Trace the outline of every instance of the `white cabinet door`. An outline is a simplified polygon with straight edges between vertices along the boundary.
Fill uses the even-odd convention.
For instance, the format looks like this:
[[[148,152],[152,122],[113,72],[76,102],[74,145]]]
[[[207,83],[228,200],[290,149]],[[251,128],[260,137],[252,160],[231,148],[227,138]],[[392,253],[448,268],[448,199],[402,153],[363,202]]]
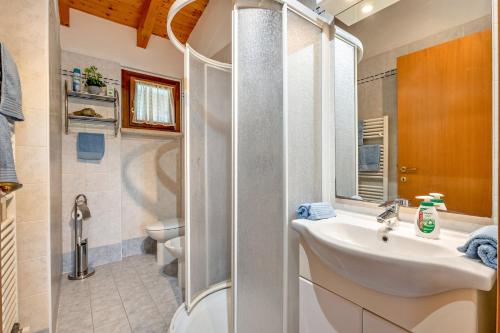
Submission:
[[[300,333],[362,333],[362,308],[351,302],[314,284],[307,280],[300,278]]]
[[[363,333],[407,333],[407,331],[378,316],[373,314],[369,311],[363,310]]]

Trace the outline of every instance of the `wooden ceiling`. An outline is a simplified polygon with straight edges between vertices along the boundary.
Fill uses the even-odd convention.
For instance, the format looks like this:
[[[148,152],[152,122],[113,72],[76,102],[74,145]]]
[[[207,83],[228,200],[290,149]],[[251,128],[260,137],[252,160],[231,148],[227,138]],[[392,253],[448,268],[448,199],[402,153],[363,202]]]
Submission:
[[[137,29],[137,46],[146,48],[152,34],[165,38],[167,38],[166,27],[166,22],[168,11],[175,0],[59,0],[60,21],[62,25],[69,26],[70,24],[69,9],[71,8]],[[206,7],[209,0],[197,0],[183,8],[175,17],[172,22],[172,29],[177,38],[183,43],[187,41],[191,33]]]

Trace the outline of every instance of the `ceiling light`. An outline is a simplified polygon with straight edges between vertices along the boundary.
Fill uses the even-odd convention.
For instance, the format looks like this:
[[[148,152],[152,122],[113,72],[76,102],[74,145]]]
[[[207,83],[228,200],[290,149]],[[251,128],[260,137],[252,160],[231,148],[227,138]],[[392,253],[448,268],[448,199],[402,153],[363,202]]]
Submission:
[[[364,5],[361,9],[362,13],[367,14],[365,13],[370,13],[374,8],[372,4],[368,4]]]

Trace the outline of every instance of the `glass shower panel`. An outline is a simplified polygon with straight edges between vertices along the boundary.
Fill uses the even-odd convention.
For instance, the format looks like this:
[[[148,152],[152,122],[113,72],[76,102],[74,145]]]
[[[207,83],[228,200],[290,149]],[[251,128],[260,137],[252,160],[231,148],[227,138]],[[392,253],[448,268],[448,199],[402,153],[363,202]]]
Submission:
[[[212,66],[199,59],[189,49],[187,53],[188,69],[187,82],[188,100],[186,130],[188,150],[188,159],[187,220],[188,226],[186,230],[187,244],[187,303],[189,308],[195,305],[199,296],[215,285],[230,279],[231,263],[231,124],[231,71]]]
[[[288,139],[288,220],[290,221],[296,217],[295,211],[300,203],[315,201],[322,201],[322,164],[321,147],[322,131],[321,114],[322,100],[321,91],[322,75],[321,68],[322,64],[321,29],[315,25],[289,10],[287,14],[287,51],[288,57],[287,61]],[[298,328],[298,308],[293,305],[299,303],[298,296],[299,282],[298,278],[289,278],[288,283],[288,332],[294,332],[293,328]],[[288,277],[299,276],[299,238],[297,233],[290,229],[288,247]]]
[[[357,195],[357,134],[356,89],[356,51],[356,47],[340,38],[335,36],[333,43],[334,57],[335,61],[334,68],[334,95],[335,131],[335,147],[336,157],[342,158],[335,158],[335,169],[336,191],[336,196],[351,197]]]
[[[284,331],[284,306],[285,226],[284,162],[283,73],[283,46],[282,15],[281,6],[276,9],[258,8],[239,8],[235,14],[237,22],[234,32],[236,55],[233,61],[236,78],[235,85],[236,96],[237,170],[236,192],[237,196],[235,234],[233,254],[235,263],[233,281],[233,290],[235,303],[234,324],[236,333],[276,333]]]

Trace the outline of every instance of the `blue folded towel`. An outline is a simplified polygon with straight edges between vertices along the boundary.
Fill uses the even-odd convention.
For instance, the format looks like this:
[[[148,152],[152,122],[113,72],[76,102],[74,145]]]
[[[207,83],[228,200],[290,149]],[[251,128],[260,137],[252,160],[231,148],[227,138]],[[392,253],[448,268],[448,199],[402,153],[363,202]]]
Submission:
[[[498,226],[487,226],[479,229],[472,233],[467,241],[464,245],[457,248],[461,252],[465,253],[469,257],[475,259],[480,259],[486,266],[497,269],[497,253],[498,231]]]
[[[364,145],[359,147],[359,155],[358,157],[359,171],[370,171],[372,172],[380,170],[380,145],[376,144],[377,145]]]
[[[88,160],[100,160],[104,156],[105,146],[104,134],[98,133],[78,133],[77,142],[77,155],[79,159]]]
[[[317,220],[330,218],[336,216],[335,210],[333,208],[330,203],[326,202],[319,202],[317,203],[305,203],[299,206],[296,212],[298,217],[298,218],[302,218],[312,220]]]

